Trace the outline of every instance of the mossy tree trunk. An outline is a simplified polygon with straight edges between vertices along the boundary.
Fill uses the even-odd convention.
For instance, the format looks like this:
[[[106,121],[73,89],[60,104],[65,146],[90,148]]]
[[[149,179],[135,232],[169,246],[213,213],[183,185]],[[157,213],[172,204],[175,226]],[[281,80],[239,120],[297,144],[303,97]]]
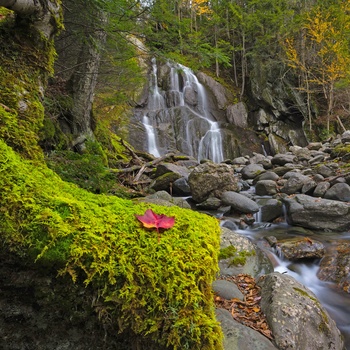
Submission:
[[[60,5],[59,1],[55,0],[39,0],[41,1],[33,0],[0,0],[0,6],[7,8],[14,11],[19,17],[27,20],[32,25],[34,29],[38,30],[46,39],[51,39],[56,32],[60,25]]]
[[[71,90],[72,102],[72,108],[71,112],[72,116],[71,127],[71,131],[73,135],[73,146],[79,151],[83,151],[85,147],[84,144],[86,140],[94,138],[93,129],[92,105],[100,66],[101,55],[106,39],[106,33],[103,27],[107,21],[106,14],[101,10],[95,13],[95,18],[94,23],[86,27],[86,32],[83,33],[85,38],[82,42],[76,66],[68,84]]]

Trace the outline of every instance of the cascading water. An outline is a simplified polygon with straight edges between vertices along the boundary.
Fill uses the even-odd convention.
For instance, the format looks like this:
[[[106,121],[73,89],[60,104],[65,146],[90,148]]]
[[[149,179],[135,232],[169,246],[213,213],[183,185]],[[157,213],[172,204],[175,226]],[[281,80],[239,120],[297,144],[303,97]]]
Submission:
[[[159,91],[157,79],[157,67],[155,59],[152,59],[152,73],[150,77],[150,90],[147,108],[149,112],[155,112],[165,107],[165,103],[164,98]],[[160,157],[160,153],[158,149],[157,144],[155,129],[151,122],[149,117],[145,114],[142,119],[142,122],[147,134],[147,151],[152,154],[156,157]]]
[[[147,134],[148,148],[148,152],[156,157],[160,157],[160,154],[156,144],[156,141],[154,129],[152,125],[151,125],[148,117],[144,115],[143,120],[143,124],[146,130]]]
[[[148,152],[156,156],[169,151],[169,135],[165,135],[164,126],[169,120],[177,125],[173,127],[175,130],[170,131],[177,139],[171,147],[195,157],[199,160],[206,158],[218,163],[224,160],[223,152],[221,131],[218,124],[211,115],[207,102],[208,97],[205,88],[198,80],[194,73],[187,67],[177,64],[167,64],[170,71],[170,78],[166,91],[160,89],[158,83],[158,74],[156,60],[152,58],[152,69],[150,77],[149,95],[146,110],[142,117],[142,123],[147,133],[147,148]],[[178,126],[181,122],[185,126]],[[162,147],[158,146],[162,143]]]

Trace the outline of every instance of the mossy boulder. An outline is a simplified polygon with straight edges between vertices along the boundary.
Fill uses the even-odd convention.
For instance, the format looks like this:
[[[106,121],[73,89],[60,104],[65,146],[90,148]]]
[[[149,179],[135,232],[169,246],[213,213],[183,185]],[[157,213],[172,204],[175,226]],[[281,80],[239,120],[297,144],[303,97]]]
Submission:
[[[0,145],[0,179],[2,195],[0,201],[0,227],[2,244],[13,253],[37,261],[39,265],[58,268],[60,275],[71,275],[73,282],[88,285],[99,290],[104,311],[116,326],[116,331],[131,331],[140,338],[171,349],[221,349],[221,330],[215,318],[211,285],[217,272],[220,229],[216,219],[192,211],[174,207],[163,207],[147,204],[134,204],[130,201],[110,196],[93,194],[63,181],[52,171],[44,165],[24,160],[1,140]],[[135,219],[135,214],[143,214],[148,207],[152,207],[155,212],[175,217],[175,227],[162,232],[159,244],[156,231],[146,229]]]

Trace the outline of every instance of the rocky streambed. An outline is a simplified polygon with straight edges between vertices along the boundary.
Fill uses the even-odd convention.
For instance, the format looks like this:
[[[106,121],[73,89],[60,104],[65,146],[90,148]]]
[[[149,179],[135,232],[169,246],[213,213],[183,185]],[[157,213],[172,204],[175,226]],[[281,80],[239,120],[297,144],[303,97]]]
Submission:
[[[306,147],[291,146],[288,153],[271,156],[255,153],[250,156],[240,157],[217,164],[207,161],[198,164],[192,159],[182,159],[175,162],[159,164],[152,176],[151,188],[156,192],[144,200],[153,202],[188,207],[216,216],[222,223],[222,250],[233,246],[231,256],[220,259],[220,276],[236,276],[243,273],[254,276],[261,291],[261,306],[273,335],[273,340],[261,336],[261,332],[240,324],[234,318],[233,311],[218,309],[217,314],[226,335],[224,349],[343,349],[350,346],[350,318],[345,310],[350,310],[350,268],[350,172],[348,166],[350,155],[350,131],[327,143],[311,143]],[[213,287],[219,298],[238,299],[228,292],[238,289],[233,283],[218,279]],[[342,336],[337,328],[342,329]]]

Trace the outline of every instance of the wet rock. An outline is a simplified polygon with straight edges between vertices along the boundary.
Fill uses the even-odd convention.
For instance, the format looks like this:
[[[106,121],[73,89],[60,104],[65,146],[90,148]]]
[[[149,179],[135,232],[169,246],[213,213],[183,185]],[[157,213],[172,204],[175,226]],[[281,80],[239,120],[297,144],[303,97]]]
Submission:
[[[287,181],[281,189],[282,194],[283,193],[290,194],[294,194],[300,192],[302,188],[306,183],[310,181],[310,178],[306,176],[296,172],[294,172],[290,174],[290,176]]]
[[[348,202],[350,201],[350,187],[348,184],[344,183],[338,183],[334,185],[325,193],[324,198],[337,200],[341,201]]]
[[[256,202],[241,194],[236,192],[230,191],[226,191],[221,195],[221,200],[223,204],[230,205],[233,210],[236,211],[243,213],[254,213],[259,211],[259,207],[257,203]]]
[[[288,163],[295,163],[293,162],[297,161],[297,157],[295,155],[291,154],[283,154],[279,153],[281,154],[277,154],[273,157],[271,161],[273,165],[278,165],[283,166]]]
[[[265,172],[253,179],[253,184],[255,184],[259,181],[264,180],[270,180],[277,181],[279,179],[279,175],[272,171],[267,171]]]
[[[220,280],[220,279],[213,282],[212,287],[215,294],[225,299],[230,300],[236,298],[240,300],[244,300],[244,296],[235,283],[225,280]]]
[[[325,181],[323,181],[318,183],[313,193],[313,196],[316,197],[324,197],[325,194],[330,187],[330,183]]]
[[[350,293],[350,241],[337,241],[339,242],[334,242],[327,248],[325,257],[321,261],[319,270],[317,276],[322,280],[336,283],[339,287],[345,291],[345,292]]]
[[[241,172],[243,180],[244,179],[253,179],[262,173],[263,173],[266,171],[262,165],[260,164],[250,164],[244,167],[243,167]]]
[[[198,203],[202,202],[209,198],[209,196],[214,196],[219,198],[224,191],[236,191],[238,187],[237,183],[238,181],[234,174],[234,171],[232,167],[226,164],[217,164],[210,162],[206,162],[195,167],[189,176],[188,181],[191,191],[193,200]]]
[[[172,185],[172,193],[176,195],[183,196],[190,196],[191,192],[191,190],[187,180],[185,177],[183,177],[174,181]]]
[[[242,273],[248,274],[254,277],[259,275],[268,273],[273,271],[272,265],[269,259],[261,251],[261,250],[246,237],[222,226],[221,231],[221,241],[220,248],[223,249],[231,246],[235,248],[235,254],[231,257],[224,259],[220,259],[219,262],[220,274],[223,275],[233,276]],[[235,265],[235,260],[231,259],[236,257],[239,263]]]
[[[256,331],[251,328],[245,326],[238,322],[234,320],[230,312],[224,309],[216,309],[216,319],[220,322],[222,330],[224,334],[224,339],[223,343],[224,347],[224,350],[277,350],[277,348],[265,337],[260,333]]]
[[[306,237],[299,237],[297,238],[287,239],[283,240],[279,240],[277,244],[277,248],[283,253],[284,257],[289,260],[310,259],[322,258],[324,256],[325,250],[323,243]]]
[[[261,180],[257,182],[255,186],[255,190],[256,194],[261,196],[270,195],[275,195],[277,192],[277,184],[275,181],[271,180]]]
[[[257,199],[257,202],[260,207],[259,218],[260,222],[271,222],[283,216],[283,205],[281,201],[274,198],[263,198],[261,199]]]
[[[262,297],[261,304],[262,311],[265,313],[274,336],[274,341],[278,349],[283,350],[298,350],[302,349],[313,350],[322,350],[326,349],[341,350],[345,349],[342,337],[334,322],[312,292],[290,276],[274,272],[261,279],[259,283]]]
[[[330,177],[335,175],[335,173],[330,167],[325,165],[322,165],[320,166],[316,169],[318,174],[319,174],[325,177],[325,178]]]
[[[287,218],[289,224],[320,230],[347,231],[350,227],[350,204],[343,202],[313,197],[301,194],[298,194],[291,198],[285,197],[281,200],[286,204]]]
[[[221,200],[215,197],[209,197],[208,199],[202,202],[197,204],[196,207],[199,209],[210,210],[214,210],[218,209],[221,205]],[[230,208],[227,209],[230,210]]]

